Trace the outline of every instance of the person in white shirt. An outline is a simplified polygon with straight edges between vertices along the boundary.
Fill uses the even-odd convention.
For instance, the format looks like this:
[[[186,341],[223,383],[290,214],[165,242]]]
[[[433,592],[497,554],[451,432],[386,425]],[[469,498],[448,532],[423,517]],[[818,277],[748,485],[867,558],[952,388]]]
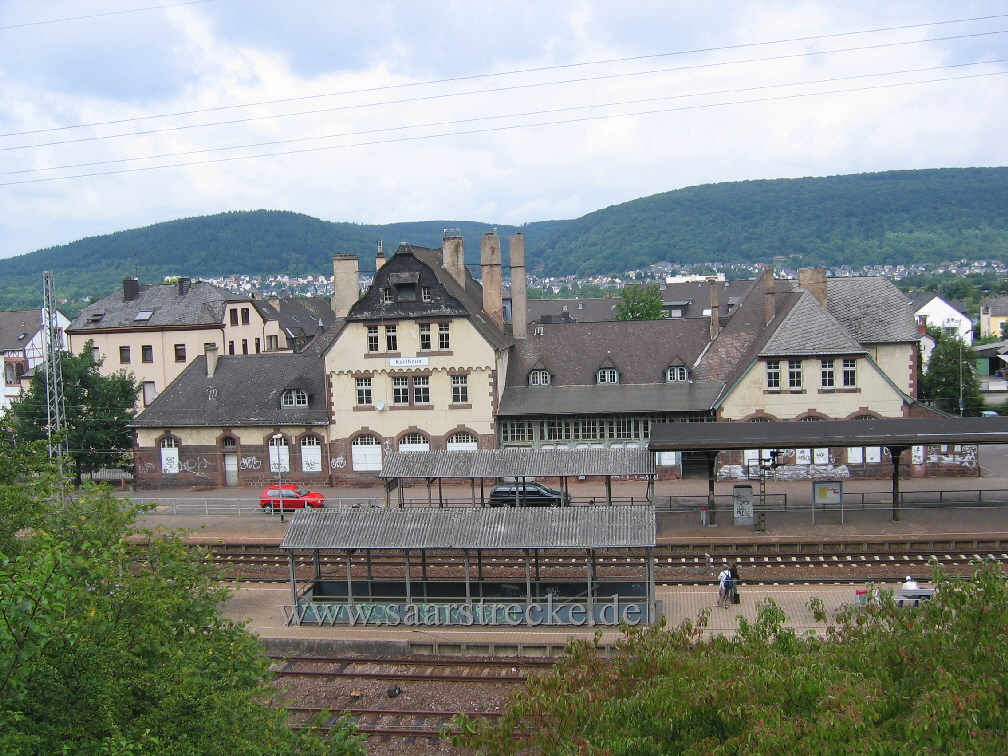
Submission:
[[[727,608],[730,597],[728,589],[728,584],[731,578],[729,567],[726,563],[718,576],[719,589],[718,600],[714,607],[720,607]]]
[[[918,590],[919,586],[917,582],[910,576],[906,576],[906,579],[902,587],[903,590]]]

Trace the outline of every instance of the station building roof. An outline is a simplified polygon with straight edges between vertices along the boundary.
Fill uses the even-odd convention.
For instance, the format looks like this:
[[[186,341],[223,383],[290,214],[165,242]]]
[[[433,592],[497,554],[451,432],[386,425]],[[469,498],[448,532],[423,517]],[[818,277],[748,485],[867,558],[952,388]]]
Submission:
[[[398,478],[464,478],[608,476],[655,475],[656,471],[654,456],[645,449],[549,449],[506,448],[468,451],[392,452],[385,457],[380,477],[387,479]]]
[[[642,548],[654,546],[656,542],[654,507],[637,505],[607,506],[470,508],[466,507],[385,509],[305,509],[297,512],[279,548],[286,550],[310,549],[560,549]]]
[[[883,419],[804,422],[702,423],[668,423],[652,424],[649,450],[654,451],[719,451],[762,448],[767,449],[800,448],[806,447],[909,446],[935,444],[1008,444],[1008,418],[881,418]]]

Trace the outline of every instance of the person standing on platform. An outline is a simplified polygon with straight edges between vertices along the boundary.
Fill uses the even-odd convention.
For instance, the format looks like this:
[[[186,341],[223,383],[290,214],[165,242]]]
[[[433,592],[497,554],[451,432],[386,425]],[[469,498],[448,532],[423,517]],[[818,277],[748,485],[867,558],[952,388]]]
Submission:
[[[738,587],[740,580],[740,576],[738,572],[736,563],[732,563],[729,572],[729,577],[731,584],[731,590],[729,598],[729,602],[733,604],[738,604],[740,601],[738,591]]]
[[[714,607],[720,607],[727,608],[728,602],[730,598],[729,593],[730,570],[726,562],[723,568],[717,577],[719,586],[718,600]]]

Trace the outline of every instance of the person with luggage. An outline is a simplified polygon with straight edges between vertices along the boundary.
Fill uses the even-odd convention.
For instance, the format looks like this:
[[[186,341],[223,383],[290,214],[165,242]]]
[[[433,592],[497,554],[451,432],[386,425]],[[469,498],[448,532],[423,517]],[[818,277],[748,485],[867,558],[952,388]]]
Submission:
[[[720,607],[727,608],[730,597],[730,587],[729,589],[730,573],[729,567],[726,562],[723,568],[717,577],[719,586],[718,599],[714,607]]]
[[[738,590],[738,586],[740,582],[740,576],[738,572],[736,563],[733,562],[729,570],[729,578],[731,582],[731,590],[730,603],[735,604],[740,604],[740,598]]]

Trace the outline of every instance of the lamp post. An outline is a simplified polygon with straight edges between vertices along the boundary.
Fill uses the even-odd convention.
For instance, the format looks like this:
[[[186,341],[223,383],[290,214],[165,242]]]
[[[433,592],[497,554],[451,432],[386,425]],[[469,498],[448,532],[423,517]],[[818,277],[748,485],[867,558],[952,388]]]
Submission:
[[[959,378],[960,390],[959,405],[960,417],[963,417],[964,403],[963,371],[962,351],[963,343],[962,336],[959,340]]]

